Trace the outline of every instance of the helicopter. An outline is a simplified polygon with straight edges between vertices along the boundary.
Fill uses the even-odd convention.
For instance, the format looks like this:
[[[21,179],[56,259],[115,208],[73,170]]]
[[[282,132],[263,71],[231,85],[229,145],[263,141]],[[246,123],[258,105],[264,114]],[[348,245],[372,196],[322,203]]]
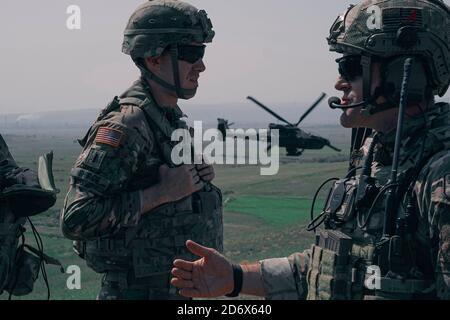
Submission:
[[[314,149],[316,150],[324,148],[326,146],[338,152],[342,151],[331,144],[329,140],[318,136],[313,135],[302,130],[298,127],[303,120],[315,109],[326,96],[323,92],[319,97],[301,117],[297,123],[293,124],[283,118],[266,106],[251,96],[248,96],[247,99],[253,102],[279,120],[286,124],[281,124],[269,123],[268,150],[271,148],[270,137],[270,130],[279,130],[279,146],[286,149],[287,156],[297,157],[301,155],[305,149]],[[225,140],[226,137],[226,131],[234,123],[229,123],[227,119],[218,118],[218,128]],[[259,136],[257,138],[259,141]]]

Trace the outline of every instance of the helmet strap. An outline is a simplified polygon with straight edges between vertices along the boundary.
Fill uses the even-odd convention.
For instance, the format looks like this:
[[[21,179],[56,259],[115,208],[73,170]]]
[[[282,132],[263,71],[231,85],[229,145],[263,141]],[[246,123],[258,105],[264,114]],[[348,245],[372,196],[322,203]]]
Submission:
[[[148,69],[145,65],[144,59],[134,59],[135,64],[140,70],[143,77],[148,81],[152,80],[162,87],[175,93],[178,97],[182,99],[186,99],[186,96],[191,96],[196,93],[196,89],[185,89],[181,88],[179,76],[178,60],[177,55],[178,57],[178,50],[174,51],[171,47],[170,53],[172,62],[173,74],[175,85],[170,84],[156,75]]]
[[[362,55],[361,59],[361,63],[363,71],[363,100],[367,102],[362,109],[361,113],[368,116],[390,109],[398,107],[393,102],[388,99],[390,95],[385,91],[384,79],[382,79],[382,85],[376,88],[373,94],[371,93],[372,81],[372,64],[373,60],[371,56]],[[377,102],[377,99],[384,95],[387,101],[382,103]]]
[[[182,99],[185,99],[186,97],[184,93],[181,89],[180,78],[179,70],[178,57],[178,44],[174,44],[170,46],[170,52],[172,64],[173,76],[174,81],[175,85],[175,93],[176,91],[178,97]]]

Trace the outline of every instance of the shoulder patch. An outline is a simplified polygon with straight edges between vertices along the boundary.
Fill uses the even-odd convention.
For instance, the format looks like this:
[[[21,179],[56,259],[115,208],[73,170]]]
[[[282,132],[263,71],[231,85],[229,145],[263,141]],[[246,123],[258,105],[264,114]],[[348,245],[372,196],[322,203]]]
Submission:
[[[83,164],[92,168],[95,169],[99,170],[104,159],[105,159],[106,153],[105,151],[101,150],[94,149],[90,149],[88,155],[84,161]]]
[[[444,178],[444,192],[447,198],[450,199],[450,174],[447,174]]]
[[[113,129],[108,127],[100,127],[97,132],[95,140],[96,143],[103,144],[111,146],[115,148],[119,147],[120,144],[123,138],[124,134],[123,132],[117,129]]]

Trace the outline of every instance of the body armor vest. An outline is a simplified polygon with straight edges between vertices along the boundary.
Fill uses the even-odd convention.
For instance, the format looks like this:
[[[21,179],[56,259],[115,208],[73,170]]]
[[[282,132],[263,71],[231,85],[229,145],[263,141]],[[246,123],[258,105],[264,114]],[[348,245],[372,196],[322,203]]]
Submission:
[[[324,228],[313,227],[316,231],[316,240],[311,249],[310,263],[307,275],[308,291],[308,300],[388,299],[435,299],[433,258],[430,253],[430,239],[421,239],[416,235],[418,228],[418,215],[415,202],[415,195],[412,188],[422,167],[429,161],[437,160],[442,151],[447,152],[450,148],[447,137],[441,133],[449,129],[440,127],[420,134],[414,143],[414,136],[409,142],[412,150],[416,150],[403,160],[399,169],[399,180],[400,184],[398,196],[397,225],[398,234],[388,239],[383,239],[384,209],[386,194],[380,193],[388,181],[391,170],[391,166],[381,166],[369,159],[372,166],[370,179],[374,182],[368,187],[367,178],[351,176],[335,181],[327,199],[322,213]],[[421,138],[428,142],[423,150],[417,150]],[[448,114],[449,105],[439,104],[443,112]],[[367,158],[368,146],[374,142],[369,138],[365,145]],[[430,140],[425,140],[424,135],[428,136]]]
[[[206,183],[204,189],[179,201],[165,204],[144,215],[137,226],[120,230],[118,234],[110,237],[104,237],[85,243],[85,258],[88,265],[97,272],[101,273],[110,272],[126,272],[133,269],[135,279],[169,274],[174,259],[179,258],[193,261],[195,257],[186,249],[185,242],[190,239],[223,252],[222,196],[220,190],[211,183]],[[119,109],[121,105],[134,105],[143,110],[149,127],[155,138],[155,145],[156,151],[151,155],[155,158],[146,161],[146,167],[140,169],[131,180],[128,186],[128,190],[137,190],[152,186],[147,181],[156,184],[158,178],[157,174],[159,166],[164,163],[170,167],[174,167],[171,158],[173,143],[170,138],[174,129],[186,127],[185,123],[177,119],[176,124],[171,124],[163,112],[150,95],[149,89],[142,80],[137,82],[119,98],[115,98],[113,102],[101,113],[99,120],[112,111]]]

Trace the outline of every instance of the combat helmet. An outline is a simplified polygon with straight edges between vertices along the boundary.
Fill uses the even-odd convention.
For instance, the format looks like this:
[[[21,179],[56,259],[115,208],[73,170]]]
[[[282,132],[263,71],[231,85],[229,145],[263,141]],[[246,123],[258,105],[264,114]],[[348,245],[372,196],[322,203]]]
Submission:
[[[180,45],[187,45],[192,42],[201,43],[207,43],[212,42],[215,34],[212,28],[212,24],[204,10],[199,10],[193,6],[184,2],[173,0],[150,0],[136,9],[136,10],[131,16],[124,32],[124,39],[122,49],[123,53],[130,55],[145,77],[153,80],[162,86],[177,93],[178,97],[184,98],[195,93],[196,89],[183,89],[180,85],[178,63],[178,49]],[[159,57],[165,50],[169,50],[172,60],[173,72],[175,84],[171,85],[151,72],[145,67],[144,59],[150,57]]]
[[[408,93],[408,101],[413,103],[422,101],[434,95],[444,96],[449,86],[450,80],[450,8],[441,0],[365,0],[357,6],[351,5],[345,14],[338,17],[330,29],[330,34],[327,39],[330,50],[344,55],[343,60],[347,57],[359,57],[360,63],[353,72],[362,76],[363,84],[364,106],[363,110],[371,114],[397,106],[400,98],[403,64],[406,57],[414,57],[414,63]],[[373,61],[381,61],[381,84],[372,95],[371,91],[371,65]],[[380,103],[379,96],[384,96]]]

